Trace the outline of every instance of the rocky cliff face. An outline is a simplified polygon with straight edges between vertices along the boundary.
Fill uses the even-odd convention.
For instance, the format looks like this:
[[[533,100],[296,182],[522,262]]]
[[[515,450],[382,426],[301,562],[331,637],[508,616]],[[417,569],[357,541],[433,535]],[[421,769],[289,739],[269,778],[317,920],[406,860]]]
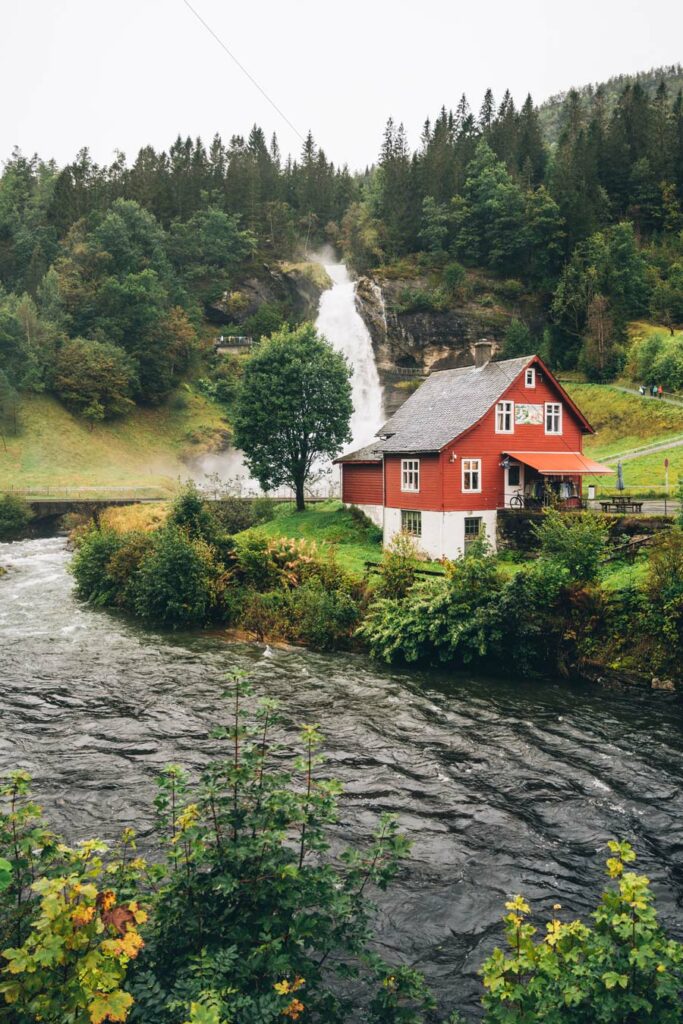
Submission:
[[[474,364],[473,345],[484,336],[502,341],[509,318],[501,314],[469,305],[441,310],[415,311],[402,309],[400,295],[406,289],[406,281],[384,281],[380,283],[368,277],[362,277],[357,281],[356,300],[358,310],[367,325],[373,340],[378,368],[383,376],[412,368],[416,373]]]
[[[512,316],[526,320],[533,331],[540,334],[543,326],[542,313],[535,304],[520,300],[507,302],[487,289],[488,282],[478,281],[465,300],[443,302],[443,295],[434,309],[414,308],[420,306],[420,296],[428,298],[435,293],[425,278],[374,278],[368,276],[358,279],[356,293],[357,307],[372,336],[379,372],[384,379],[406,375],[411,369],[417,376],[435,370],[474,364],[474,342],[489,337],[500,346]]]
[[[239,325],[266,303],[281,305],[292,312],[297,319],[316,319],[320,296],[332,283],[323,266],[312,263],[287,263],[274,266],[264,265],[258,273],[244,280],[232,291],[224,293],[221,299],[207,307],[206,316],[215,323]]]

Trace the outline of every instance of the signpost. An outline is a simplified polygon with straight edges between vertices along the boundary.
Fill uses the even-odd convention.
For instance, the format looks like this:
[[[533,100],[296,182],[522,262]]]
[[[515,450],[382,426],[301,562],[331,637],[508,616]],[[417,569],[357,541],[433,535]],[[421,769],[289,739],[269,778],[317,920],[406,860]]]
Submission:
[[[669,493],[669,459],[665,458],[664,462],[665,472],[665,489],[667,496]]]

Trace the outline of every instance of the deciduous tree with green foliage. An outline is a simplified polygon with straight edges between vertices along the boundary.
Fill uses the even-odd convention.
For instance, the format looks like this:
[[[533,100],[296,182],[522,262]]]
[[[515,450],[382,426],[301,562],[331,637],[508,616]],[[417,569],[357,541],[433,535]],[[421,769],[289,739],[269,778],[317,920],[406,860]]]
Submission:
[[[318,334],[312,324],[305,324],[295,329],[284,329],[262,342],[246,364],[235,406],[235,444],[242,449],[251,472],[265,490],[288,484],[295,490],[297,510],[305,509],[305,485],[316,462],[322,459],[334,458],[351,436],[349,425],[352,412],[350,368],[344,357],[338,353]]]
[[[66,405],[92,422],[124,414],[132,409],[134,405],[131,397],[135,382],[135,370],[133,362],[119,346],[90,339],[76,338],[67,341],[59,351],[55,365],[54,384],[56,392]]]

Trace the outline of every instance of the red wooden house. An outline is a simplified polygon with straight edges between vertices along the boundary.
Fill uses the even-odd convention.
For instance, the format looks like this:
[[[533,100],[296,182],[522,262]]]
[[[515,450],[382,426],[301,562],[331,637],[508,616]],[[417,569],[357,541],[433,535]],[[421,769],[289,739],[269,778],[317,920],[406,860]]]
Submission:
[[[583,437],[595,431],[539,357],[532,356],[497,362],[491,361],[492,344],[483,340],[475,346],[475,366],[434,372],[379,431],[377,442],[339,458],[343,502],[358,506],[383,528],[385,545],[400,530],[414,535],[423,551],[433,558],[458,558],[483,531],[494,546],[498,511],[510,507],[541,507],[552,499],[564,508],[580,507],[583,477],[612,473],[610,469],[582,455]]]

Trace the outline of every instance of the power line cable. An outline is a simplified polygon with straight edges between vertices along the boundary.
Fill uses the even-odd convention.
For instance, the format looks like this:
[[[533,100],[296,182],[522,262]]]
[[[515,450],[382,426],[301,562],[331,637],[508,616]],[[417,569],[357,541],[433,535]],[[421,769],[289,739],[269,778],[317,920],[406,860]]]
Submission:
[[[183,0],[184,4],[194,15],[230,58],[257,89],[267,101],[298,137],[303,142],[305,142],[305,138],[245,67],[231,51],[218,35],[191,4],[188,0]]]

